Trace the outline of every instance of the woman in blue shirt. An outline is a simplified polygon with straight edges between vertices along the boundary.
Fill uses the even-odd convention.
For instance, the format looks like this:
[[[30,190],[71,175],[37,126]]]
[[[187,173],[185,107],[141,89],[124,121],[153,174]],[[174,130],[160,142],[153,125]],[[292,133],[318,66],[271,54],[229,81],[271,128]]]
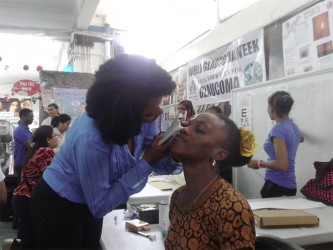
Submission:
[[[50,166],[44,173],[43,177],[34,190],[32,198],[32,216],[37,242],[37,247],[43,249],[51,248],[56,249],[98,249],[101,232],[103,216],[118,206],[127,202],[129,196],[142,190],[146,184],[148,176],[152,171],[162,174],[170,174],[182,167],[170,157],[168,150],[169,144],[157,146],[159,139],[156,119],[163,113],[160,105],[163,96],[170,95],[176,86],[169,74],[152,60],[140,56],[128,55],[122,55],[103,64],[96,73],[95,83],[88,90],[86,100],[86,112],[76,119],[74,123],[67,133],[66,140]]]
[[[264,145],[264,149],[268,156],[267,161],[253,160],[247,166],[253,169],[257,169],[261,167],[266,168],[265,181],[264,185],[261,191],[262,198],[286,196],[292,196],[296,195],[297,191],[295,171],[295,161],[297,149],[299,145],[304,139],[298,127],[289,117],[289,113],[293,105],[294,101],[288,92],[284,91],[277,91],[268,98],[268,107],[267,111],[270,117],[270,119],[276,121],[276,125],[272,127],[272,128]]]

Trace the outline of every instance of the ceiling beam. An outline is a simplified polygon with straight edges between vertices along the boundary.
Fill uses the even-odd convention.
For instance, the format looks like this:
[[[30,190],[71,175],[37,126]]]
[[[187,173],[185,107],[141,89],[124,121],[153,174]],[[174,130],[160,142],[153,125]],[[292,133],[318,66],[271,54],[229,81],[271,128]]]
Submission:
[[[87,30],[95,13],[97,8],[100,1],[101,0],[86,0],[83,2],[83,6],[79,14],[77,21],[76,28],[82,30]]]

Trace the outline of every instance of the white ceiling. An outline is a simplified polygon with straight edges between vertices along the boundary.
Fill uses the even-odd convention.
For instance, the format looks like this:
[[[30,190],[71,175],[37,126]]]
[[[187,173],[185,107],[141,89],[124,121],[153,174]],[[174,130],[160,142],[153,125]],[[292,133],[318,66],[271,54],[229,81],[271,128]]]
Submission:
[[[134,30],[129,40],[135,44],[135,48],[128,52],[145,54],[150,52],[153,56],[157,53],[161,53],[165,57],[176,51],[179,47],[202,33],[207,28],[207,12],[205,7],[216,3],[212,0],[96,0],[0,0],[0,85],[7,84],[12,84],[18,80],[25,79],[38,80],[38,73],[36,68],[39,64],[46,70],[58,70],[60,56],[64,47],[64,42],[69,42],[70,34],[74,31],[86,30],[96,15],[106,15],[108,22],[112,28]],[[159,39],[163,39],[168,45],[163,48]],[[150,43],[158,46],[149,46],[145,52],[143,47]],[[24,70],[23,65],[28,65],[30,70]],[[210,16],[214,17],[216,10],[210,9],[214,11]],[[190,36],[185,31],[190,31]],[[149,30],[151,32],[143,32]]]
[[[15,0],[0,0],[0,85],[5,84],[12,84],[18,80],[23,79],[27,79],[38,80],[38,74],[36,67],[40,65],[47,70],[58,70],[60,56],[64,47],[64,41],[68,42],[70,35],[74,30],[87,29],[95,13],[100,0]],[[29,65],[28,71],[23,69],[23,65]]]

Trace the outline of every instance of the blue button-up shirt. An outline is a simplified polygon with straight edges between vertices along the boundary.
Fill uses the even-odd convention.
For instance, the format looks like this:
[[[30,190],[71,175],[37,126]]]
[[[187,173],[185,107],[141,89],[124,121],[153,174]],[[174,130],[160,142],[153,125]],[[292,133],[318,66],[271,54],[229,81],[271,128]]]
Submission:
[[[152,171],[162,174],[169,174],[173,172],[178,168],[182,168],[180,164],[176,165],[172,162],[170,157],[162,159],[153,169],[141,156],[144,150],[151,142],[157,133],[158,135],[157,122],[149,124],[143,124],[141,128],[141,133],[134,138],[134,156],[131,154],[127,145],[106,144],[102,141],[101,135],[94,120],[85,113],[77,119],[67,133],[65,142],[51,164],[44,173],[43,177],[50,187],[62,197],[76,203],[87,204],[90,210],[95,217],[100,218],[118,206],[127,202],[130,195],[141,191],[147,182],[148,176]]]

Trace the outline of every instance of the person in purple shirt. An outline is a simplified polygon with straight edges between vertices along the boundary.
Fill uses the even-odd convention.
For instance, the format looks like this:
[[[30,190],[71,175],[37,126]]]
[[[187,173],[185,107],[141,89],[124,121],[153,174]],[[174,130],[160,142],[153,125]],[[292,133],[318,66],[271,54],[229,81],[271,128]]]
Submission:
[[[276,121],[276,125],[274,125],[269,133],[268,137],[264,144],[264,149],[268,156],[267,161],[257,160],[252,160],[247,166],[253,169],[266,168],[265,181],[263,188],[261,190],[261,194],[262,198],[286,196],[294,196],[297,192],[295,169],[295,162],[296,154],[299,144],[304,141],[304,139],[298,127],[289,117],[289,113],[292,107],[294,100],[288,92],[284,91],[278,91],[269,96],[268,101],[268,108],[267,110],[271,120]]]
[[[14,169],[18,177],[18,182],[19,180],[21,175],[22,165],[25,159],[27,152],[31,149],[32,133],[29,128],[28,126],[33,123],[34,116],[33,111],[29,109],[23,108],[25,109],[20,110],[19,115],[20,118],[19,125],[14,131],[13,137],[14,139]]]
[[[98,249],[103,220],[103,216],[122,204],[126,203],[131,195],[142,190],[146,184],[150,173],[154,172],[161,174],[179,173],[182,169],[182,165],[174,160],[169,153],[169,143],[159,146],[158,141],[162,138],[158,133],[158,125],[156,120],[163,112],[160,105],[163,96],[170,95],[176,86],[169,74],[152,60],[140,56],[123,54],[101,65],[95,76],[95,82],[88,90],[86,100],[86,112],[76,119],[66,135],[66,139],[59,152],[44,173],[42,178],[36,186],[32,194],[31,205],[32,218],[38,249]]]

